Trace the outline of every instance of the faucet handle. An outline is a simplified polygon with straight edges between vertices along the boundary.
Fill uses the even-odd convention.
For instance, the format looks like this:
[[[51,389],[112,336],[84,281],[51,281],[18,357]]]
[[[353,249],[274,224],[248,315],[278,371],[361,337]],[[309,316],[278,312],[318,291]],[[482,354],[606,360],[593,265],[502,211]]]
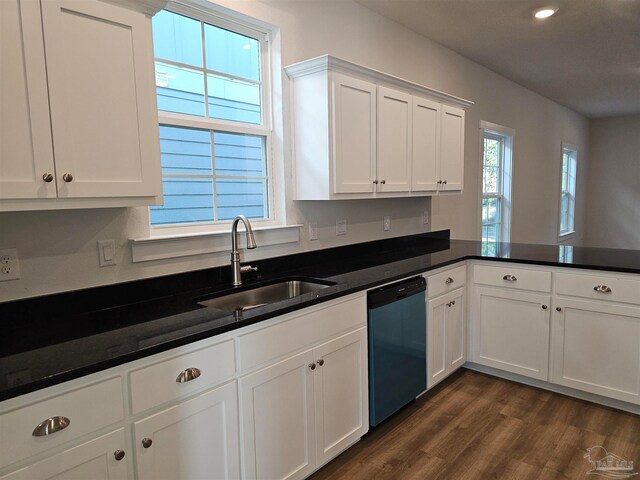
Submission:
[[[254,272],[258,271],[258,267],[253,267],[250,265],[241,266],[240,270],[242,272],[240,273]]]

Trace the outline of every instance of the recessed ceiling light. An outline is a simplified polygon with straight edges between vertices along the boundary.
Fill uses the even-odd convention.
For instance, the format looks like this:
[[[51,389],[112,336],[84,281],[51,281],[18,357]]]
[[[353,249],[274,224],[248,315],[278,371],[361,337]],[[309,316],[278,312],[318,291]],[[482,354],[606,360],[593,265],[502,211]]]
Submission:
[[[545,7],[536,10],[532,12],[536,19],[544,19],[549,17],[553,15],[557,12],[558,8],[556,7]]]

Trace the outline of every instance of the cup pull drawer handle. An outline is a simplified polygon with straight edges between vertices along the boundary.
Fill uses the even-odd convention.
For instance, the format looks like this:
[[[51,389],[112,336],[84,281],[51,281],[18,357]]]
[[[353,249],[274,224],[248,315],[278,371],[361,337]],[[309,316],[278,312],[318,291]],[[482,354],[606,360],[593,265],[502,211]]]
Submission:
[[[445,279],[445,284],[450,284],[454,283],[454,279],[450,277],[447,277],[446,281]]]
[[[33,436],[40,437],[50,435],[65,429],[70,425],[70,421],[67,417],[61,416],[56,416],[45,420],[36,426],[32,433]]]
[[[605,285],[598,285],[594,287],[594,291],[602,293],[611,293],[612,291],[613,290],[609,287]]]
[[[183,371],[177,376],[176,381],[178,383],[185,383],[196,379],[201,376],[201,372],[199,368],[191,367],[193,368],[188,368]]]
[[[503,278],[503,280],[509,281],[513,282],[518,280],[517,279],[514,275],[504,275]]]

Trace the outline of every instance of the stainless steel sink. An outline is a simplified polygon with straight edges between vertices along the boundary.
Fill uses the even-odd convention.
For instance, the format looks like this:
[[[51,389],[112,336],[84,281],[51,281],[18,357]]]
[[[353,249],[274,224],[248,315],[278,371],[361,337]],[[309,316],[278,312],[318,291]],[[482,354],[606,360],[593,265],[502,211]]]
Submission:
[[[322,281],[318,280],[289,280],[258,287],[240,292],[212,298],[198,299],[197,304],[204,306],[232,312],[245,311],[254,308],[299,296],[304,294],[321,290],[330,286],[335,285],[335,282]]]

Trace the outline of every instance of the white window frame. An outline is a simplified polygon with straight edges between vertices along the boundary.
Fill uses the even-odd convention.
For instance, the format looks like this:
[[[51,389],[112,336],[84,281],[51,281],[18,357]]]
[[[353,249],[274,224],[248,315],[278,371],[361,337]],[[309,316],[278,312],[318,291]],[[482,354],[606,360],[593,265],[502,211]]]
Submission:
[[[577,177],[578,149],[576,145],[565,142],[561,142],[559,181],[560,184],[558,202],[558,242],[561,243],[572,239],[575,234],[575,211],[576,199]],[[568,193],[570,196],[568,216],[568,229],[564,231],[561,230],[562,213],[562,198],[563,194],[562,173],[565,149],[574,153],[570,157],[570,164],[568,165],[569,187]]]
[[[505,243],[509,243],[511,236],[511,216],[513,199],[512,192],[512,183],[514,162],[515,134],[515,130],[505,126],[483,120],[480,122],[479,137],[480,152],[479,177],[479,187],[480,197],[478,213],[478,226],[479,238],[482,239],[482,202],[483,198],[491,198],[500,197],[501,209],[500,236],[500,242]],[[501,193],[496,195],[491,194],[485,195],[483,189],[484,143],[485,133],[504,138],[504,149],[502,157],[501,174],[500,182],[501,186]]]
[[[281,95],[282,89],[281,78],[274,73],[281,71],[279,30],[274,26],[204,0],[173,0],[166,5],[166,10],[217,26],[256,39],[260,42],[261,100],[261,124],[252,125],[245,123],[162,111],[158,110],[159,125],[165,125],[264,136],[265,140],[268,206],[269,217],[265,219],[251,219],[252,225],[257,228],[281,227],[285,225],[284,191],[283,126]],[[190,236],[194,234],[219,233],[230,232],[232,220],[186,224],[170,224],[158,226],[151,225],[149,216],[150,237],[165,237]]]

